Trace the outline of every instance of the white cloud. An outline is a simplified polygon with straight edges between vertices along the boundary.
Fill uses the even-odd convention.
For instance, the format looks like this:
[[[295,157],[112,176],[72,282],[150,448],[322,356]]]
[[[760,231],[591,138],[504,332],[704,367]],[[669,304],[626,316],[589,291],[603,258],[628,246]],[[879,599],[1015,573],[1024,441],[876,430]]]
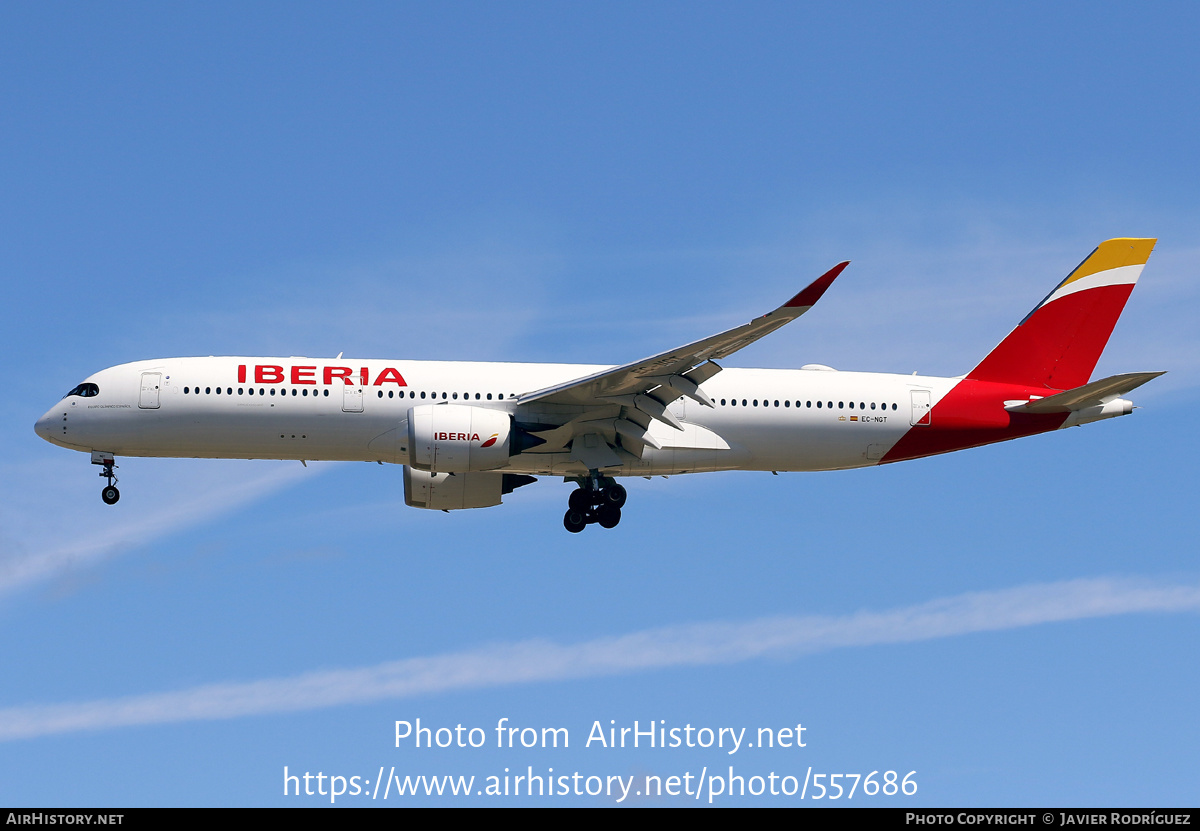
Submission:
[[[14,740],[70,732],[297,711],[460,690],[613,675],[681,666],[724,664],[766,657],[785,658],[844,647],[913,642],[978,632],[1012,629],[1044,623],[1144,612],[1200,611],[1200,584],[1173,584],[1132,579],[1082,579],[995,591],[970,593],[885,612],[864,611],[845,616],[803,616],[766,618],[739,623],[713,622],[659,628],[565,645],[542,639],[487,646],[464,652],[405,659],[362,668],[312,672],[292,677],[205,685],[183,690],[85,702],[0,708],[0,740]]]

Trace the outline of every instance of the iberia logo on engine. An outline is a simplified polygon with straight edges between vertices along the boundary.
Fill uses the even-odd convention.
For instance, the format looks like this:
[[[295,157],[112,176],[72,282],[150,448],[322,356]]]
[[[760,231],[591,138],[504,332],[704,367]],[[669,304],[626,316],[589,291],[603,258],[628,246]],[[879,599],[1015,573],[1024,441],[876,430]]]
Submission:
[[[433,436],[435,441],[449,441],[453,440],[460,441],[478,441],[480,438],[479,434],[473,433],[434,432]],[[488,446],[487,444],[482,446]]]

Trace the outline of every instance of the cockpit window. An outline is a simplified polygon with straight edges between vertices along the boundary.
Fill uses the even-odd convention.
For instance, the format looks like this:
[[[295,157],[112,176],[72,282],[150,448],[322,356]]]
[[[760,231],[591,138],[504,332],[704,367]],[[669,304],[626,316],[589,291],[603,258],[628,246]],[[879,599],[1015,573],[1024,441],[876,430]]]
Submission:
[[[95,383],[84,383],[77,386],[68,393],[66,397],[74,396],[91,397],[98,395],[99,389]]]

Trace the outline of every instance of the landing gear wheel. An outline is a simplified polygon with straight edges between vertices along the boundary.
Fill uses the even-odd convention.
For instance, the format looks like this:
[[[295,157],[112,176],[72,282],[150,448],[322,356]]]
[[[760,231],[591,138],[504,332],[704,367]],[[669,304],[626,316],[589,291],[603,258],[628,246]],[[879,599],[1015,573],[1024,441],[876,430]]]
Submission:
[[[609,505],[617,509],[621,508],[625,504],[627,497],[627,491],[621,484],[614,484],[602,490],[604,504]]]
[[[92,464],[101,465],[102,469],[99,476],[107,480],[107,485],[102,490],[102,499],[105,504],[112,505],[118,501],[120,495],[118,490],[115,486],[117,478],[114,472],[116,468],[115,459],[111,457],[106,458],[105,454],[93,452],[92,457]]]
[[[571,509],[578,512],[582,513],[586,511],[591,507],[592,501],[592,492],[582,488],[578,488],[571,492],[568,502]]]
[[[604,528],[609,529],[613,528],[620,522],[621,516],[620,508],[609,504],[601,507],[598,512],[596,521]]]
[[[576,510],[572,508],[567,511],[564,517],[564,526],[570,533],[578,533],[584,530],[588,522],[586,514],[582,511]]]
[[[570,533],[579,533],[589,524],[596,523],[609,530],[620,524],[621,510],[627,499],[627,490],[609,477],[600,476],[598,471],[592,470],[587,478],[575,478],[578,487],[570,493],[568,500],[569,509],[564,517],[564,526]]]

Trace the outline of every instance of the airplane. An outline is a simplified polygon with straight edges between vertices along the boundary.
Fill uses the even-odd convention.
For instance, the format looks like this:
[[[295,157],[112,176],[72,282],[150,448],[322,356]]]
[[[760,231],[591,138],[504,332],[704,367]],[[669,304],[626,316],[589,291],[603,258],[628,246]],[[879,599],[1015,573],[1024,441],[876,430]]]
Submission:
[[[195,357],[139,361],[103,369],[75,387],[36,422],[35,433],[53,444],[88,453],[107,483],[101,497],[109,505],[118,502],[117,456],[363,461],[402,465],[406,505],[444,511],[495,506],[510,492],[549,475],[574,483],[563,525],[574,534],[594,523],[608,529],[618,525],[628,493],[617,479],[729,470],[820,471],[881,465],[999,442],[1132,413],[1133,403],[1121,397],[1163,372],[1136,372],[1090,381],[1090,376],[1157,240],[1122,238],[1104,241],[1042,300],[981,362],[963,376],[952,378],[838,371],[815,363],[796,369],[726,369],[718,362],[808,312],[849,264],[837,264],[781,306],[742,326],[621,366],[283,357]]]

